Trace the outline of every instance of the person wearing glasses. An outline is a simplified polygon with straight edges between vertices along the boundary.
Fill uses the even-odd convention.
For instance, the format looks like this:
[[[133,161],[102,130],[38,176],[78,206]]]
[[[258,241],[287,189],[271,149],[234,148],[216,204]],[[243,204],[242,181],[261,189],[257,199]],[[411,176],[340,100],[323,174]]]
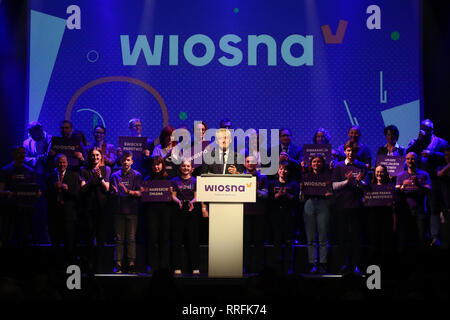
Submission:
[[[151,157],[154,147],[154,142],[151,138],[147,138],[147,144],[146,148],[142,151],[143,155],[143,159],[139,160],[140,159],[134,159],[133,169],[140,172],[144,176],[148,174],[148,168],[150,168],[151,162],[152,157]],[[128,123],[129,132],[131,137],[142,137],[142,132],[143,126],[142,121],[138,118],[131,118]],[[116,151],[116,167],[121,168],[120,160],[123,153],[123,151],[119,146]]]
[[[93,132],[94,138],[94,143],[88,146],[88,149],[95,147],[102,150],[103,158],[102,156],[102,161],[101,165],[105,165],[113,167],[116,160],[116,154],[114,146],[105,142],[106,132],[106,128],[101,125],[96,125]]]

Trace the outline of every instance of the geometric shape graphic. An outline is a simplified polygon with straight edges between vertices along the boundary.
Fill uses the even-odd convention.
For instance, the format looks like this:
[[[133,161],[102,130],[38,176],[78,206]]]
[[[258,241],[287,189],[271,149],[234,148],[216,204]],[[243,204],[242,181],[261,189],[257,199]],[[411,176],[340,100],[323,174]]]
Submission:
[[[351,113],[347,104],[346,100],[344,100],[344,102],[347,112],[348,115],[351,123],[353,127],[354,126],[357,125],[359,126],[359,124],[356,117],[352,117]]]
[[[29,69],[29,109],[28,122],[37,121],[41,110],[58,52],[62,39],[66,25],[66,20],[39,12],[31,9],[30,20],[30,54]]]
[[[416,100],[411,102],[385,110],[381,112],[385,126],[393,124],[399,129],[400,135],[398,142],[400,144],[398,145],[407,146],[412,139],[416,138],[419,132],[420,126],[420,100]]]
[[[165,127],[169,125],[169,117],[167,107],[162,97],[159,92],[147,83],[141,80],[135,78],[123,76],[110,76],[93,80],[83,86],[76,91],[71,98],[66,108],[65,116],[65,120],[70,120],[71,118],[72,111],[78,98],[85,92],[91,88],[105,83],[118,82],[122,82],[134,84],[144,89],[152,95],[156,100],[160,106],[163,120],[163,124],[162,127]],[[159,144],[159,136],[154,142],[155,144]]]
[[[106,127],[106,124],[103,117],[102,118],[101,114],[94,110],[89,108],[81,108],[83,109],[78,109],[76,112],[88,111],[94,113],[94,120],[93,129],[98,123],[98,118],[100,118],[102,122],[103,127],[107,128]]]
[[[185,120],[187,119],[187,113],[185,112],[180,112],[179,115],[179,119],[184,121]]]
[[[94,50],[92,50],[87,53],[87,60],[92,63],[96,62],[98,60],[99,56],[98,52]]]
[[[380,103],[387,103],[387,90],[383,90],[383,73],[384,72],[380,71]]]
[[[400,36],[399,32],[395,31],[391,33],[391,39],[395,41],[397,41],[400,37]]]
[[[348,21],[343,20],[339,20],[339,24],[337,29],[336,34],[332,34],[331,30],[330,25],[325,25],[321,26],[322,33],[326,44],[342,44],[348,23]]]

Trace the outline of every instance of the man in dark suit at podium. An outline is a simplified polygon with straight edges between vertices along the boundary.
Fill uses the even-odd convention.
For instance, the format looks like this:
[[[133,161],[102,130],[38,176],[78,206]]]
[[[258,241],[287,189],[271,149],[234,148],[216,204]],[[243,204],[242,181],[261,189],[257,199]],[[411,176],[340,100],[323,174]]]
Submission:
[[[236,174],[244,172],[244,168],[243,161],[238,161],[239,154],[233,151],[233,148],[231,147],[232,137],[231,133],[228,129],[224,128],[219,128],[216,133],[216,141],[217,147],[213,149],[207,154],[205,156],[215,160],[211,164],[203,163],[202,169],[202,173],[223,174]],[[219,152],[218,156],[215,152]]]

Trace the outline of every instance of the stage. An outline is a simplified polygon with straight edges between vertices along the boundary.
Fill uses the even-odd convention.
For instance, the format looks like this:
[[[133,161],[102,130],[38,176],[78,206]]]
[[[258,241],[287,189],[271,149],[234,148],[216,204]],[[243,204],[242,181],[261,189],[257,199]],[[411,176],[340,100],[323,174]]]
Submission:
[[[207,247],[202,245],[202,262],[199,275],[192,275],[183,269],[183,275],[173,275],[173,271],[165,269],[148,273],[142,264],[138,264],[138,274],[114,274],[111,269],[102,273],[86,272],[80,259],[81,276],[80,289],[68,290],[67,283],[71,274],[67,272],[68,262],[56,262],[49,246],[23,249],[13,248],[0,250],[2,261],[0,272],[2,283],[0,297],[5,298],[5,288],[14,287],[18,295],[9,293],[8,298],[19,300],[97,300],[101,301],[122,300],[137,300],[181,307],[191,303],[225,304],[230,303],[277,303],[281,301],[310,301],[333,300],[342,301],[365,300],[371,301],[388,300],[404,300],[408,299],[425,300],[433,299],[442,300],[449,300],[448,288],[450,284],[448,270],[449,251],[437,248],[430,248],[424,251],[395,256],[390,262],[380,265],[381,273],[381,289],[368,289],[371,274],[366,274],[366,268],[362,267],[363,278],[352,274],[340,275],[332,267],[329,275],[308,275],[308,270],[294,263],[294,267],[290,273],[284,273],[268,268],[262,270],[258,273],[244,273],[243,278],[209,278],[205,266]],[[295,246],[294,251],[299,256],[306,253],[305,246]],[[267,252],[271,247],[265,247]]]

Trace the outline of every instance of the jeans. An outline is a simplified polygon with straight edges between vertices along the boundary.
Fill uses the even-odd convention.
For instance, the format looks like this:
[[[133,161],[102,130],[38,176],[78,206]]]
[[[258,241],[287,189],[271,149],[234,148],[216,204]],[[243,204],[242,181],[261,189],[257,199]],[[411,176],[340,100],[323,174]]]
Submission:
[[[305,202],[304,217],[308,251],[308,259],[309,263],[314,264],[316,261],[316,250],[315,246],[316,230],[318,234],[319,252],[319,263],[327,263],[327,250],[329,219],[330,215],[329,202],[327,199],[319,198],[310,198]]]
[[[115,214],[114,217],[114,225],[116,238],[116,242],[115,261],[118,262],[123,260],[124,243],[126,240],[127,244],[127,253],[128,263],[136,261],[136,236],[138,217],[134,214]]]

